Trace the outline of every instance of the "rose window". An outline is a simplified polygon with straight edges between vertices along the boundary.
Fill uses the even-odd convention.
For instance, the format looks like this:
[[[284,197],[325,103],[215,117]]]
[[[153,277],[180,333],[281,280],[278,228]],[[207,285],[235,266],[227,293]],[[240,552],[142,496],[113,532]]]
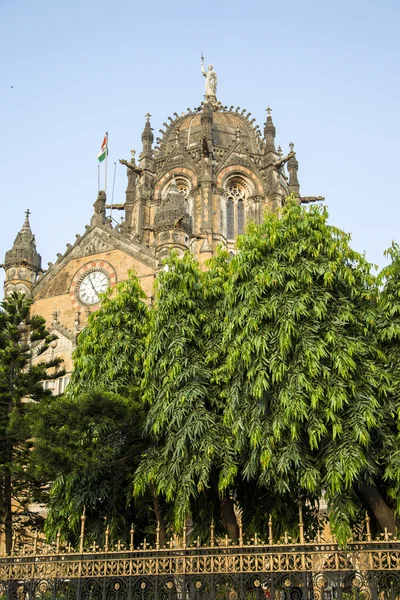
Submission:
[[[179,191],[185,198],[188,198],[190,191],[190,187],[189,182],[185,179],[181,177],[177,177],[179,178],[176,178],[176,184]]]

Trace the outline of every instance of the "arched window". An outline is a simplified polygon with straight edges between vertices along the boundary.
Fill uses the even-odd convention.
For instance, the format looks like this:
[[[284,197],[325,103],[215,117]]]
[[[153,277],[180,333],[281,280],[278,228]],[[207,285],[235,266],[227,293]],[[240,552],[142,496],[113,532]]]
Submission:
[[[241,176],[233,176],[226,181],[225,188],[225,193],[227,205],[227,212],[226,235],[227,239],[232,240],[236,238],[239,235],[244,233],[245,221],[245,200],[250,194],[250,188],[246,181]]]
[[[239,199],[237,205],[238,225],[238,235],[240,235],[244,233],[244,203],[243,199]]]
[[[228,197],[227,201],[227,239],[233,240],[235,236],[234,231],[234,203],[232,198]]]

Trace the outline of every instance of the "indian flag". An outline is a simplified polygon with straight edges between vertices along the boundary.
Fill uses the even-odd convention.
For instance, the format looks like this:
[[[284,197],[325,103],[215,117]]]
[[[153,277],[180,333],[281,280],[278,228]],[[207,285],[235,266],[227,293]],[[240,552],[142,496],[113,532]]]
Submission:
[[[108,133],[106,132],[99,152],[97,155],[98,161],[101,162],[105,159],[108,154]]]

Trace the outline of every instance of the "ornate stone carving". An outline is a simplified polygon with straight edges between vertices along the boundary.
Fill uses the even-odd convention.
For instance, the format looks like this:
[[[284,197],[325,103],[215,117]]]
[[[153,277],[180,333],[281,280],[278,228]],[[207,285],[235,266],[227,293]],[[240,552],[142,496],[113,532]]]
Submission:
[[[108,251],[114,249],[109,244],[99,237],[93,237],[93,238],[86,243],[87,244],[82,245],[81,250],[76,256],[86,256],[94,254],[97,254]]]
[[[106,194],[104,191],[98,191],[98,196],[94,204],[93,203],[94,209],[94,214],[99,215],[105,215]]]

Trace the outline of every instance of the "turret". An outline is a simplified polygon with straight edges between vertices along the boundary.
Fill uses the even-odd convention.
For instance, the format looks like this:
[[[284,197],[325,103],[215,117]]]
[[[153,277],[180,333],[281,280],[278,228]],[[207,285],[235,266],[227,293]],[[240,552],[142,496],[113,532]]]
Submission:
[[[211,103],[205,102],[203,106],[200,119],[201,123],[202,137],[202,166],[200,182],[201,188],[201,232],[211,232],[212,226],[212,196],[213,174],[213,141],[212,137],[213,111]]]
[[[300,187],[298,179],[298,163],[295,153],[288,161],[287,165],[289,174],[289,192],[294,194],[298,199],[300,196]],[[290,146],[290,152],[294,154],[294,145],[292,141],[289,146]]]
[[[32,288],[36,281],[38,274],[42,272],[41,263],[41,258],[36,249],[35,237],[32,233],[29,220],[30,211],[27,209],[25,220],[20,231],[16,237],[12,249],[6,252],[3,267],[6,274],[6,280],[4,284],[4,297],[8,296],[13,291],[17,291],[25,294],[30,297]]]
[[[271,113],[271,109],[267,107],[267,119],[264,127],[265,149],[265,153],[267,154],[271,152],[275,152],[275,140],[276,130],[272,120]]]
[[[186,209],[184,196],[178,191],[174,175],[172,181],[166,196],[161,205],[154,219],[154,228],[156,256],[160,266],[162,259],[166,257],[172,249],[176,249],[180,254],[189,248],[189,244],[190,236],[192,231],[191,218]]]
[[[141,240],[143,235],[143,227],[148,224],[145,208],[146,204],[149,199],[153,185],[154,180],[155,164],[152,145],[154,140],[154,137],[150,121],[151,114],[147,112],[145,126],[141,136],[142,140],[142,150],[139,163],[142,172],[139,180],[139,184],[137,188],[137,197],[133,211],[132,228],[133,231]]]
[[[153,154],[153,150],[152,145],[154,140],[154,136],[152,130],[150,120],[151,115],[147,112],[145,126],[141,136],[142,142],[142,152],[140,158],[140,165],[142,169],[147,168],[153,170],[154,165]]]

